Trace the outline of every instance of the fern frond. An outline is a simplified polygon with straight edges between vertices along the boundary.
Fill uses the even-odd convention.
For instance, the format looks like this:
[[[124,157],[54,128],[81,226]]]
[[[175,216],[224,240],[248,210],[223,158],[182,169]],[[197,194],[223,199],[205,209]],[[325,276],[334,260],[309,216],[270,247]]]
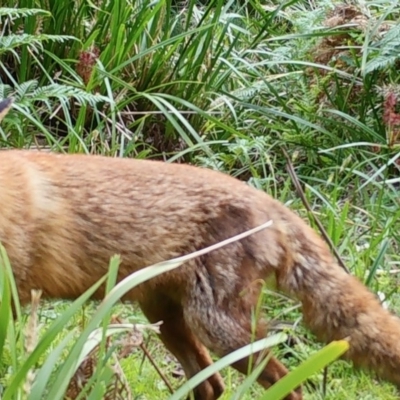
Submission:
[[[54,83],[47,86],[43,86],[36,89],[31,93],[30,92],[29,96],[31,100],[38,100],[43,101],[47,103],[49,98],[53,97],[57,98],[61,102],[66,102],[73,97],[80,105],[87,104],[94,106],[100,102],[110,102],[110,99],[102,95],[89,93],[81,89],[75,87]]]
[[[0,8],[0,18],[5,17],[13,19],[27,17],[34,15],[49,16],[51,16],[51,13],[45,10],[40,9],[28,8]]]
[[[257,81],[252,84],[252,85],[247,87],[239,88],[230,92],[230,97],[223,95],[217,98],[211,103],[210,108],[214,108],[223,104],[230,98],[230,102],[233,97],[242,101],[247,101],[252,98],[263,90],[265,89],[265,85],[261,82]]]
[[[392,65],[399,59],[400,49],[400,23],[392,27],[385,35],[381,40],[376,42],[373,46],[375,50],[371,59],[366,63],[365,73],[369,73],[376,70],[381,69],[388,67]]]
[[[20,84],[17,89],[18,96],[21,98],[22,98],[28,95],[36,90],[38,86],[38,81],[34,80],[30,80]]]
[[[23,45],[28,45],[42,50],[42,42],[46,41],[63,42],[67,40],[77,40],[75,37],[66,35],[50,35],[42,34],[38,35],[20,34],[16,35],[12,34],[5,36],[0,36],[0,55],[10,51]]]
[[[46,86],[38,87],[38,81],[34,80],[30,80],[23,83],[17,87],[13,88],[10,85],[0,84],[0,98],[13,97],[20,103],[24,103],[24,100],[29,100],[29,104],[35,101],[44,101],[50,108],[50,104],[49,102],[50,98],[57,98],[60,102],[64,103],[68,101],[72,98],[76,100],[80,105],[87,104],[94,106],[100,102],[110,102],[110,99],[102,95],[89,93],[81,89],[71,86],[54,83]]]
[[[0,99],[4,99],[10,97],[11,97],[12,93],[13,93],[13,89],[10,85],[4,84],[0,84]]]

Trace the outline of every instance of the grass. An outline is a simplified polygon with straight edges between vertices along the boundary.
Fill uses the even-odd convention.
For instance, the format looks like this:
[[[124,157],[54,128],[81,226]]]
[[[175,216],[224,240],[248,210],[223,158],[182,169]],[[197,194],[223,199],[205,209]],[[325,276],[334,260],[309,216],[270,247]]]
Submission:
[[[214,0],[204,4],[190,0],[183,6],[171,0],[59,1],[5,0],[0,9],[0,98],[13,95],[16,106],[0,126],[0,146],[7,148],[46,148],[54,151],[97,153],[113,156],[163,159],[169,162],[186,162],[226,172],[272,195],[306,219],[310,217],[294,190],[293,184],[286,170],[282,147],[288,152],[313,214],[320,219],[348,268],[375,292],[385,295],[385,301],[392,310],[400,312],[399,275],[399,202],[397,193],[399,181],[399,118],[398,31],[399,1],[353,2],[352,6],[329,0],[275,2]],[[323,394],[322,373],[312,377],[305,387],[305,399],[395,399],[394,387],[377,381],[363,373],[355,373],[347,363],[340,361],[329,367],[325,398]],[[288,322],[285,329],[295,341],[277,346],[275,352],[293,369],[321,347],[299,324],[293,325],[301,316],[292,301],[269,294],[263,306],[269,316]],[[136,399],[169,398],[168,390],[140,349],[120,362]],[[175,388],[183,383],[183,378],[173,378],[172,373],[178,366],[150,333],[148,349]],[[39,314],[43,329],[67,308],[68,302],[48,304]],[[223,371],[227,386],[223,399],[232,398],[244,378],[228,369]],[[94,309],[92,305],[75,315],[66,327],[84,327]],[[113,312],[132,319],[131,306],[119,306]],[[243,398],[261,397],[264,392],[256,385]],[[0,393],[7,387],[8,368],[3,366]],[[10,358],[21,349],[11,347],[6,354]],[[50,346],[53,350],[62,340],[62,335]],[[143,320],[135,307],[135,319]]]
[[[359,398],[364,400],[373,399],[397,399],[397,394],[394,388],[389,384],[375,380],[369,375],[361,371],[355,371],[350,364],[344,361],[337,361],[328,368],[326,392],[324,397],[323,378],[322,371],[314,376],[304,385],[305,400],[340,399]],[[155,398],[168,399],[170,395],[169,390],[141,349],[137,347],[130,352],[129,356],[120,360],[120,364],[135,399],[151,399]],[[300,326],[293,331],[290,327],[289,332],[297,338],[299,342],[295,347],[282,346],[274,349],[274,353],[291,368],[295,368],[301,362],[317,351],[321,346],[316,344],[312,336]],[[166,350],[154,334],[147,335],[145,341],[147,350],[175,389],[185,382],[179,363]],[[226,391],[221,399],[225,400],[232,399],[245,378],[231,368],[226,368],[221,371],[225,379]],[[44,326],[48,325],[56,316],[61,314],[69,306],[64,302],[51,302],[44,305],[40,312],[40,319]],[[112,312],[133,323],[143,323],[145,319],[137,306],[133,306],[133,314],[131,305],[118,305]],[[94,308],[95,304],[89,304],[64,328],[65,332],[75,328],[77,338],[80,332],[75,327],[84,326]],[[241,399],[248,399],[261,398],[265,391],[255,384]],[[273,307],[274,313],[283,312],[285,308],[282,302],[273,302],[268,306]],[[293,311],[284,317],[289,324],[299,318],[299,313]]]

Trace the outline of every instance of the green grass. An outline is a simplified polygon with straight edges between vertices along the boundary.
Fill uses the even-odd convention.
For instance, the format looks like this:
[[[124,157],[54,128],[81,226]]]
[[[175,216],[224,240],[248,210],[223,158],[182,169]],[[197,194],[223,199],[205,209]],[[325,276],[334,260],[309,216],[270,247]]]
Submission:
[[[342,400],[357,398],[364,400],[380,399],[384,400],[397,399],[397,394],[392,385],[378,381],[364,372],[354,370],[350,364],[344,361],[337,361],[328,368],[326,392],[326,398],[323,394],[323,376],[322,372],[313,376],[304,386],[305,400],[336,399]],[[168,389],[140,348],[134,348],[131,354],[120,362],[135,399],[168,399],[170,395]],[[149,334],[145,340],[146,347],[154,360],[175,389],[185,382],[180,365],[164,347],[154,334]],[[274,354],[283,360],[288,367],[293,368],[318,350],[322,346],[315,343],[311,335],[305,331],[301,326],[294,331],[288,331],[299,339],[299,344],[293,348],[285,346],[274,348]],[[222,370],[226,386],[226,391],[221,399],[225,400],[232,399],[245,377],[229,367]],[[41,311],[41,322],[46,326],[55,316],[60,314],[68,307],[68,303],[62,302],[45,303]],[[136,305],[118,305],[114,310],[114,314],[119,314],[134,323],[144,323],[145,319]],[[89,304],[64,328],[65,332],[86,324],[87,319],[85,315],[94,311],[94,304]],[[254,385],[242,398],[248,400],[261,397],[265,391],[258,385]],[[296,312],[291,312],[286,318],[288,322],[294,322],[300,315]],[[278,301],[274,306],[274,312],[281,311],[285,308]],[[291,356],[287,356],[289,351]]]
[[[171,0],[60,1],[4,0],[0,9],[0,98],[11,96],[15,98],[14,108],[0,126],[0,146],[22,148],[43,147],[62,152],[80,152],[184,162],[223,171],[246,181],[282,201],[317,228],[297,196],[287,171],[282,146],[288,152],[313,214],[319,218],[348,268],[375,292],[383,293],[390,308],[400,314],[399,202],[398,198],[399,168],[398,105],[389,102],[399,94],[398,58],[400,1],[353,2],[354,8],[335,8],[340,2],[326,0],[258,1],[213,0],[204,4],[190,0],[183,6]],[[338,361],[329,367],[325,398],[323,394],[322,373],[312,377],[305,387],[305,399],[390,399],[396,397],[392,386],[375,380],[362,372],[355,372],[346,362]],[[295,346],[279,345],[274,351],[292,370],[322,346],[298,324],[300,314],[294,302],[270,294],[263,305],[268,316],[287,322],[286,333],[295,338]],[[121,362],[126,377],[137,399],[168,398],[169,392],[149,361],[137,350]],[[183,378],[172,378],[172,372],[178,367],[151,333],[147,347],[175,389],[184,382]],[[0,396],[9,384],[10,365],[17,370],[24,344],[13,339],[3,352],[9,363],[0,372]],[[92,304],[71,317],[64,330],[64,335],[79,326],[72,335],[76,341],[96,308]],[[42,334],[70,303],[54,302],[41,309]],[[244,378],[228,368],[224,373],[227,389],[223,399],[232,398]],[[118,306],[114,311],[134,322],[143,318],[136,307]],[[255,384],[244,398],[260,398],[264,391]],[[66,336],[58,335],[48,346],[53,352]],[[13,334],[17,338],[24,323],[24,318]],[[356,22],[345,17],[355,12]],[[6,319],[8,310],[0,307]]]

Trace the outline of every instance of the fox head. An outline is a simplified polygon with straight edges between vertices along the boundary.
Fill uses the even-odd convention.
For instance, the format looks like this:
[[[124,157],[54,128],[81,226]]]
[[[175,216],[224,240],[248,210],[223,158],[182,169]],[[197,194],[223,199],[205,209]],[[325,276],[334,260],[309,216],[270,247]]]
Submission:
[[[8,112],[11,107],[13,101],[11,98],[7,98],[0,101],[0,123],[4,117]]]

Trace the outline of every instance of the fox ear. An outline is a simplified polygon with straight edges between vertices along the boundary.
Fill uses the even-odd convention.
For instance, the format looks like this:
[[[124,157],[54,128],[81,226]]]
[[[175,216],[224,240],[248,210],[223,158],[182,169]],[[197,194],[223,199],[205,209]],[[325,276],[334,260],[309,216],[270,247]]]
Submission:
[[[8,112],[11,107],[13,100],[14,99],[8,98],[7,98],[0,101],[0,122]]]

